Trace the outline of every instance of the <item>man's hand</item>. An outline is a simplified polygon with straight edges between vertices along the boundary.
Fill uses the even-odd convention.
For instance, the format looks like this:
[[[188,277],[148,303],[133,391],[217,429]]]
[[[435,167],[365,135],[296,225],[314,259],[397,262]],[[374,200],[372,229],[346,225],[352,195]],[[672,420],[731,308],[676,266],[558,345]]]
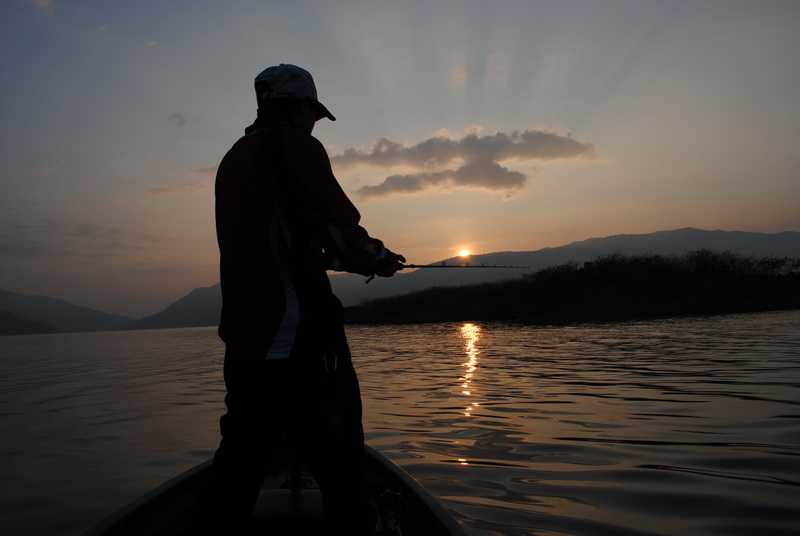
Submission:
[[[394,253],[386,249],[387,255],[375,264],[375,275],[383,277],[390,277],[394,275],[396,271],[404,269],[405,257]]]

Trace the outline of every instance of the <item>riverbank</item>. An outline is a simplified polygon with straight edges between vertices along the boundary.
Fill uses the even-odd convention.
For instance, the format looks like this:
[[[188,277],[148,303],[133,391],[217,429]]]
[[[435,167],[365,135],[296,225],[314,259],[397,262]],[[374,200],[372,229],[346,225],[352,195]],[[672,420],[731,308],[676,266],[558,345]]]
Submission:
[[[735,253],[698,250],[679,256],[647,255],[630,256],[618,255],[605,256],[583,264],[569,263],[543,269],[514,280],[459,287],[437,287],[404,295],[373,300],[345,309],[345,321],[350,324],[411,323],[468,321],[510,321],[549,325],[590,322],[646,319],[664,317],[727,314],[777,310],[800,309],[800,258],[747,258]]]

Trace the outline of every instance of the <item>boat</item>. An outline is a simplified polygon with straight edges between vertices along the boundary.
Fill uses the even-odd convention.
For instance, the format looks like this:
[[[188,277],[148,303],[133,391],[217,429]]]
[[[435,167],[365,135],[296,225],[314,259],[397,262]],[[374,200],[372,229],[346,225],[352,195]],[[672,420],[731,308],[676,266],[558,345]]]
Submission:
[[[443,506],[412,477],[397,465],[371,447],[365,446],[365,466],[371,498],[379,514],[376,530],[377,536],[465,536],[464,531]],[[281,456],[270,466],[246,535],[313,536],[325,534],[319,489],[308,472],[293,464],[289,456]],[[213,460],[208,460],[161,485],[87,531],[83,536],[158,536],[172,534],[180,534],[195,496],[209,472]]]

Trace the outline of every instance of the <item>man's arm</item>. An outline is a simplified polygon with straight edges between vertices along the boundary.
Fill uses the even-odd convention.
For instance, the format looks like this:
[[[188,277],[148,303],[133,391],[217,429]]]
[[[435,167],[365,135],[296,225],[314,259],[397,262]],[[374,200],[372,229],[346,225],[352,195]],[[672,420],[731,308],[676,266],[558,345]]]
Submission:
[[[303,213],[314,224],[325,253],[326,267],[333,270],[389,277],[402,267],[403,257],[388,250],[380,240],[370,237],[367,231],[359,225],[360,214],[344,192],[333,174],[328,156],[320,142],[309,135],[290,129],[283,129],[286,160],[290,173],[296,180],[297,192],[292,194]]]

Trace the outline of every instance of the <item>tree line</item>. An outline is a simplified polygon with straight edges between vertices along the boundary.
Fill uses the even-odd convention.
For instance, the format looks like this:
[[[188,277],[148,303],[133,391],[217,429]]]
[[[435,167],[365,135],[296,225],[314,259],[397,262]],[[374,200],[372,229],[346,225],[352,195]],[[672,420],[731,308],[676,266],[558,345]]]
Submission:
[[[631,320],[673,316],[725,314],[800,308],[800,258],[751,257],[728,251],[721,252],[701,248],[682,255],[634,255],[616,254],[601,256],[582,264],[571,262],[542,269],[511,280],[456,287],[436,287],[399,296],[376,299],[345,309],[346,323],[402,323],[468,321],[510,321],[541,324],[556,324]]]

